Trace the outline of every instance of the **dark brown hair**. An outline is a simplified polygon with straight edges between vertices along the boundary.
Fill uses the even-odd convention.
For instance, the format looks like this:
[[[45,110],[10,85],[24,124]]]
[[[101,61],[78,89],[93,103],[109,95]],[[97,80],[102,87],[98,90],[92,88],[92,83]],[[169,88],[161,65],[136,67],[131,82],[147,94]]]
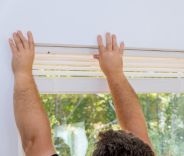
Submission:
[[[133,134],[122,131],[107,130],[109,131],[101,132],[99,135],[99,140],[96,144],[96,148],[94,152],[93,151],[93,156],[154,156],[154,152],[152,150],[149,145],[145,144],[142,140],[133,135]]]

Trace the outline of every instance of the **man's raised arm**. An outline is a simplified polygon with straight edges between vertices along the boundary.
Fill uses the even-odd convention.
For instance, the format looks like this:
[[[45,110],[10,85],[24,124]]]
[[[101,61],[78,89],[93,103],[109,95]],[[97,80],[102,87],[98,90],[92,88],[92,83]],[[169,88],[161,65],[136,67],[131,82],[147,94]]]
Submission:
[[[22,32],[19,31],[13,34],[13,39],[10,39],[9,42],[12,52],[13,57],[12,62],[12,66],[14,74],[14,110],[16,122],[18,128],[20,133],[23,145],[24,150],[27,156],[50,156],[55,153],[54,146],[53,148],[51,137],[51,132],[49,123],[47,115],[42,105],[37,88],[36,87],[32,74],[32,68],[34,57],[34,45],[33,38],[31,32],[28,32],[28,40],[23,36]]]
[[[99,60],[99,62],[100,66],[105,75],[106,75],[109,86],[113,97],[116,114],[117,117],[119,121],[120,126],[125,130],[126,130],[132,133],[151,146],[147,131],[147,128],[144,116],[137,96],[133,89],[126,78],[123,72],[123,68],[122,53],[124,48],[124,44],[122,43],[118,45],[116,40],[116,36],[114,35],[111,36],[109,32],[106,35],[106,46],[104,46],[101,36],[98,36],[99,54],[100,55],[97,55],[93,56]]]

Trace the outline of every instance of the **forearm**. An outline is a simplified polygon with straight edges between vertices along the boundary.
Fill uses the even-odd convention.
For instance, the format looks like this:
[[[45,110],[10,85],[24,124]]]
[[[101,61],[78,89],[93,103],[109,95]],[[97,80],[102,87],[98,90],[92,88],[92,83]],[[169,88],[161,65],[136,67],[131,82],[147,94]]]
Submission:
[[[131,132],[137,136],[141,138],[148,143],[149,143],[149,140],[147,134],[147,129],[146,124],[143,113],[136,94],[126,78],[123,74],[118,74],[120,75],[113,75],[112,77],[108,77],[108,81],[109,85],[114,101],[115,108],[117,117],[122,128]],[[146,137],[145,135],[146,133]]]
[[[32,76],[23,75],[15,76],[14,97],[14,108],[16,121],[22,140],[24,148],[25,151],[32,147],[36,143],[36,139],[39,138],[39,142],[41,143],[41,141],[42,137],[36,137],[39,136],[45,136],[50,139],[47,140],[48,145],[50,145],[52,141],[51,140],[51,133],[49,127],[49,123],[47,115],[41,103],[41,101],[34,81]]]

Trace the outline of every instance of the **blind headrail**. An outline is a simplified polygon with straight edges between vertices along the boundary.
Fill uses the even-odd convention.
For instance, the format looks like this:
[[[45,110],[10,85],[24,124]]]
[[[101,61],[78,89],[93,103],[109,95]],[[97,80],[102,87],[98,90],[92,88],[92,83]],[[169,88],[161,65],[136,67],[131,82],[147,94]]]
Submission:
[[[42,47],[57,48],[78,48],[82,49],[80,48],[84,49],[82,48],[87,49],[98,49],[98,46],[92,45],[83,45],[67,44],[59,44],[43,43],[35,43],[35,46],[38,47]],[[125,47],[125,49],[123,50],[130,51],[148,51],[155,52],[153,51],[158,52],[174,52],[183,53],[184,55],[184,50],[178,49],[172,49],[156,48],[150,48],[134,47]]]

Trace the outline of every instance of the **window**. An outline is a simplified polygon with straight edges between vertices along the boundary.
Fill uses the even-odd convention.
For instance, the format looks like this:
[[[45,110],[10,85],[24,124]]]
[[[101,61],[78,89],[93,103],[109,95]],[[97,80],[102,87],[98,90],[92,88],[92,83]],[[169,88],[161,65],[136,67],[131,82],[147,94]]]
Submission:
[[[112,99],[104,76],[100,70],[97,61],[93,59],[92,55],[97,51],[96,47],[92,46],[55,45],[49,44],[37,44],[36,48],[37,52],[36,59],[34,64],[33,71],[45,107],[48,113],[52,129],[53,139],[57,151],[64,156],[90,156],[93,150],[99,132],[111,128],[116,129],[120,128],[117,122],[115,115]],[[184,152],[183,148],[184,144],[184,94],[182,94],[184,87],[184,57],[181,51],[173,50],[145,49],[127,48],[124,57],[125,66],[124,71],[132,85],[139,94],[139,98],[148,124],[149,135],[152,141],[158,156],[181,156]]]
[[[94,148],[97,136],[99,132],[110,128],[119,129],[115,115],[112,100],[111,95],[107,94],[53,94],[43,94],[42,97],[44,104],[49,116],[51,123],[55,146],[58,152],[63,156],[86,156],[84,155],[90,156]],[[139,94],[139,98],[145,115],[148,127],[150,137],[154,146],[158,156],[179,156],[183,155],[184,151],[183,149],[184,143],[184,94],[160,93],[152,93],[150,94]]]

